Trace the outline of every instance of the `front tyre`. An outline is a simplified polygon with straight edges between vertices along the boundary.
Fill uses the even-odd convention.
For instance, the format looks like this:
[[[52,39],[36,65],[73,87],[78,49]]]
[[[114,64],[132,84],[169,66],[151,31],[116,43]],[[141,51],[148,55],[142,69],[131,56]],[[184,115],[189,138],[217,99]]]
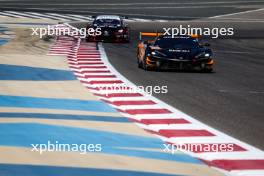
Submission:
[[[149,67],[146,62],[146,56],[143,60],[142,67],[145,71],[148,71],[149,69]]]
[[[205,68],[201,70],[202,72],[207,73],[212,73],[213,72],[213,68]]]
[[[143,68],[142,63],[138,57],[137,60],[138,68]]]

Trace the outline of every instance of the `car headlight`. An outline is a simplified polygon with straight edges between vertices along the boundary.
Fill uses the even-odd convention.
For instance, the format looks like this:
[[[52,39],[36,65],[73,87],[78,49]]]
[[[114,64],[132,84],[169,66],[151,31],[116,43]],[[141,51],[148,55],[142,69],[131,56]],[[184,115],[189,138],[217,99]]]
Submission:
[[[204,57],[205,56],[206,57],[210,57],[210,54],[209,53],[205,53]]]
[[[152,55],[156,55],[157,53],[154,51],[151,52]]]
[[[163,53],[159,51],[153,51],[150,53],[152,56],[161,57],[166,57],[166,54]]]
[[[212,55],[209,53],[205,53],[203,52],[195,56],[195,58],[208,58]]]

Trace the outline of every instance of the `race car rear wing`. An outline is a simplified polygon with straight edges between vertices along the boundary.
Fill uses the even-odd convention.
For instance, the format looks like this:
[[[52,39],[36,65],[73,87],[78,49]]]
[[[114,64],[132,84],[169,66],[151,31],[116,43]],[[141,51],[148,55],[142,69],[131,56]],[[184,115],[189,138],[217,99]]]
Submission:
[[[126,16],[119,16],[121,20],[122,19],[128,19],[128,17]],[[92,15],[91,18],[94,19],[98,16],[95,15]]]
[[[150,37],[157,37],[163,35],[163,33],[159,32],[140,32],[139,35],[139,40],[141,41],[143,36]],[[192,34],[190,35],[189,36],[195,39],[201,38],[200,37],[200,36],[196,34]]]
[[[201,37],[197,34],[191,34],[190,36],[193,38],[197,39]]]
[[[163,33],[155,32],[140,32],[139,34],[139,38],[141,41],[143,36],[150,37],[157,37],[161,35],[163,35]]]

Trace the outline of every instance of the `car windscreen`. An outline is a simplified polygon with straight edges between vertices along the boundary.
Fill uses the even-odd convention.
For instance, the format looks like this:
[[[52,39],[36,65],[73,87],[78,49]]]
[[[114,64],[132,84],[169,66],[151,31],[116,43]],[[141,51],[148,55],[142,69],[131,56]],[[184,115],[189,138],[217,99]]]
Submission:
[[[182,37],[184,38],[159,38],[155,41],[154,45],[157,46],[159,46],[161,48],[174,48],[172,49],[179,48],[195,48],[199,46],[199,44],[197,40],[190,37],[188,38]]]
[[[103,25],[114,25],[112,26],[120,25],[120,20],[116,19],[97,19],[95,22],[95,24],[100,25],[98,26]]]

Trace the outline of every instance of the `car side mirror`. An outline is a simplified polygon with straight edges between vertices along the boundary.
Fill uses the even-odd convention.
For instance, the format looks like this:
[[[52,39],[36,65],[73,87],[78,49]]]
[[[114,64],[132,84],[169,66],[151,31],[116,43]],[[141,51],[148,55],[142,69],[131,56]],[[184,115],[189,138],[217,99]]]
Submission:
[[[204,43],[203,46],[210,47],[208,46],[212,46],[208,43]]]

